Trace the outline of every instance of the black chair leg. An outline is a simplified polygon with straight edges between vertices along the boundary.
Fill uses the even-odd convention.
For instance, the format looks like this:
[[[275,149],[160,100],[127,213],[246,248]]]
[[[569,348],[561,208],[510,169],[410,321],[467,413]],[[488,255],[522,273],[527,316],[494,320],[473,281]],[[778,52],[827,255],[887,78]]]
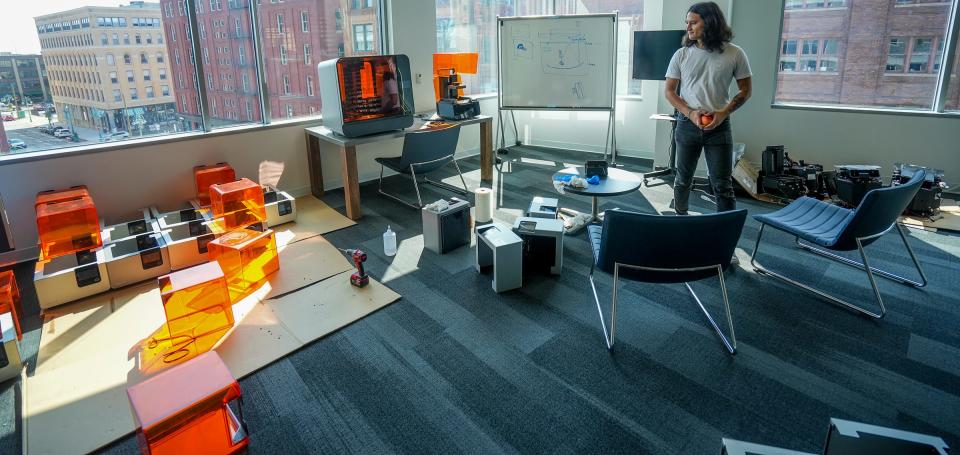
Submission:
[[[420,198],[420,194],[416,178],[416,174],[412,172],[412,176],[418,200],[417,204],[403,199],[397,196],[383,191],[382,188],[382,184],[384,167],[385,166],[381,165],[381,171],[378,186],[378,191],[381,195],[386,196],[399,202],[415,209],[419,209],[423,206]]]
[[[736,348],[737,344],[735,334],[729,303],[722,266],[718,265],[717,268],[728,326],[730,337],[725,336],[715,321],[710,313],[705,307],[697,295],[689,284],[685,282],[684,284],[689,292],[700,308],[710,324],[718,335],[724,346],[730,354],[736,354]]]
[[[458,164],[457,164],[456,160],[452,160],[452,161],[457,169],[460,178],[463,185],[463,189],[458,188],[454,186],[440,181],[436,181],[432,180],[425,176],[424,177],[424,182],[446,190],[460,194],[465,195],[469,194],[466,184],[461,171]]]

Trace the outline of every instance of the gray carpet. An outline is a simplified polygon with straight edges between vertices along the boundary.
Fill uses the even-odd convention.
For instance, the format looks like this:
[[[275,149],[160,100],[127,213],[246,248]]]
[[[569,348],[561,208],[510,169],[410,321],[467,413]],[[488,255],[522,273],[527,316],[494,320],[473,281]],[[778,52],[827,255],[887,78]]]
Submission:
[[[737,251],[743,264],[726,276],[740,352],[729,356],[683,287],[629,282],[622,288],[615,352],[606,351],[587,279],[592,254],[584,235],[566,237],[563,275],[527,278],[522,289],[498,295],[490,289],[490,278],[472,270],[472,252],[465,247],[442,257],[424,250],[416,270],[385,282],[404,297],[400,301],[277,362],[241,381],[251,453],[719,453],[721,436],[811,452],[820,450],[830,416],[942,436],[954,449],[960,445],[960,263],[960,236],[911,231],[909,237],[932,283],[920,291],[880,279],[889,312],[879,322],[861,317],[753,272],[747,263],[759,225],[748,219]],[[364,217],[356,226],[326,235],[336,247],[366,249],[370,274],[381,279],[391,260],[382,254],[380,236],[389,223],[401,241],[420,235],[419,213],[377,194],[375,182],[361,186]],[[548,178],[564,162],[583,162],[584,155],[518,147],[505,157],[500,219],[510,223],[535,195],[555,195]],[[873,304],[863,273],[798,251],[786,235],[774,233],[765,239],[763,262],[821,287]],[[20,453],[19,383],[0,384],[0,453]],[[663,186],[602,201],[602,208],[618,207],[651,213],[670,205],[671,190]],[[28,314],[23,349],[28,358],[35,355],[40,332],[29,264],[17,268]],[[875,265],[904,274],[912,273],[898,237],[892,233],[869,248]],[[692,284],[716,315],[721,309],[716,279]],[[136,440],[130,436],[105,449],[105,453],[137,453]],[[411,183],[404,177],[390,177],[384,185],[413,197]],[[461,161],[471,189],[477,185],[477,157]],[[564,194],[560,204],[587,212],[588,198]],[[754,214],[776,209],[741,196],[738,203]],[[332,191],[323,199],[333,207],[342,208],[342,192]],[[608,298],[611,279],[600,279],[601,296]],[[446,195],[425,187],[425,202]],[[701,211],[713,210],[703,200],[692,198]],[[642,171],[640,164],[626,159],[628,169]]]

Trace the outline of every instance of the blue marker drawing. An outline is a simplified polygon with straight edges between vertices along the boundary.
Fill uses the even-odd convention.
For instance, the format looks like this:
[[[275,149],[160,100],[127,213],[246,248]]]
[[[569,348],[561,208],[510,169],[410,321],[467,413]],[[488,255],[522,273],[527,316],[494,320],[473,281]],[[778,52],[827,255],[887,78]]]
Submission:
[[[526,50],[526,48],[523,43],[519,43],[517,46],[517,49],[520,50]]]

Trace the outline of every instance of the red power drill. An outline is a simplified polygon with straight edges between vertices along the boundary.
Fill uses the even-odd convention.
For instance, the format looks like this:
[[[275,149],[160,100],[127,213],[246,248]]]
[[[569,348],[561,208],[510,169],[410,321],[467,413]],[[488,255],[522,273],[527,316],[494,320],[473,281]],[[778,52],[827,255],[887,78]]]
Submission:
[[[349,255],[350,255],[358,271],[352,274],[350,278],[351,284],[357,287],[365,287],[369,282],[369,277],[365,272],[363,264],[367,259],[367,254],[358,249],[343,250]]]

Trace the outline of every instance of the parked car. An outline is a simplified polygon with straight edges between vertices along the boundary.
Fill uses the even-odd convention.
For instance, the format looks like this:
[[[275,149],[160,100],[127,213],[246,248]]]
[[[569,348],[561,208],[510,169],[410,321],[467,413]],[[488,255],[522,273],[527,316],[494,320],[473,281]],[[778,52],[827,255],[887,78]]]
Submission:
[[[109,134],[105,139],[105,141],[113,141],[125,139],[129,138],[129,133],[124,131],[117,131]]]
[[[54,135],[59,131],[69,131],[68,129],[62,126],[53,126],[53,127],[49,129],[48,134],[53,135]]]
[[[9,145],[11,150],[23,149],[27,147],[27,145],[23,140],[17,139],[9,139],[8,142]]]
[[[3,121],[13,121],[17,119],[11,114],[8,114],[6,113],[1,116]]]
[[[72,137],[72,133],[69,130],[65,129],[59,129],[54,132],[54,137],[61,138],[67,138]]]

